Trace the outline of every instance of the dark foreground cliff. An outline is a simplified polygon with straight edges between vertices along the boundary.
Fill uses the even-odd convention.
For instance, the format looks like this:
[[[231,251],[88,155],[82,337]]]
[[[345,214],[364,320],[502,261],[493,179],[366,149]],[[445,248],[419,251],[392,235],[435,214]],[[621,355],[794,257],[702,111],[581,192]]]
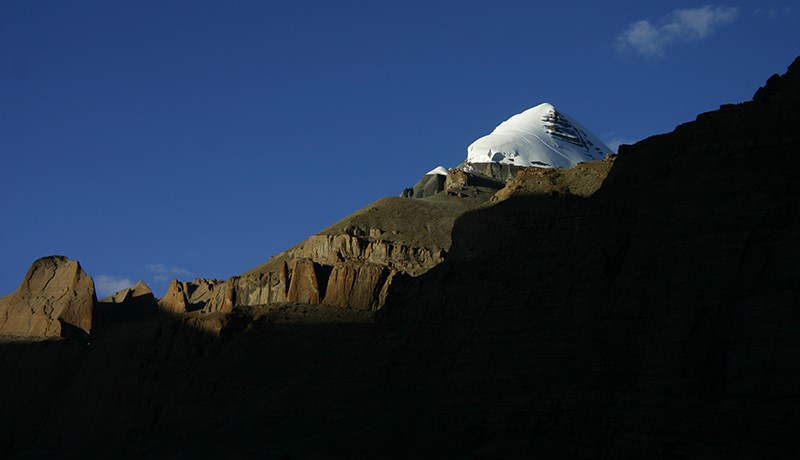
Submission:
[[[110,321],[93,334],[90,345],[73,340],[5,343],[0,346],[0,443],[4,456],[31,458],[103,456],[177,458],[221,456],[229,458],[339,457],[402,458],[425,456],[590,458],[795,458],[800,420],[800,182],[795,178],[800,162],[800,63],[796,62],[784,77],[773,77],[752,101],[708,113],[668,134],[652,137],[622,151],[600,191],[586,198],[525,186],[495,205],[470,211],[455,222],[446,259],[419,276],[396,273],[374,324],[368,314],[295,303],[173,317],[162,314],[135,321]]]

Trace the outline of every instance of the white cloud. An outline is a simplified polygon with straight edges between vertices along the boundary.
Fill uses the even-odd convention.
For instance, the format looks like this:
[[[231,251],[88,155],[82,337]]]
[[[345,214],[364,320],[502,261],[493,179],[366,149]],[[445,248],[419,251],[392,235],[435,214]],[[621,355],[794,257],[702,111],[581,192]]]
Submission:
[[[712,34],[715,28],[732,22],[738,17],[738,8],[719,6],[705,6],[700,8],[675,10],[659,20],[658,25],[654,25],[647,19],[637,21],[630,25],[627,30],[617,37],[617,48],[619,52],[627,52],[632,51],[645,57],[658,58],[663,56],[666,48],[677,42],[689,42],[702,39]]]
[[[128,277],[122,277],[106,275],[99,275],[94,278],[96,291],[98,298],[104,298],[121,290],[132,286],[133,284]]]
[[[160,264],[151,264],[145,265],[145,269],[153,274],[153,279],[156,281],[165,281],[179,277],[188,277],[193,274],[189,271],[182,268],[159,263]]]
[[[632,144],[636,142],[635,140],[628,138],[621,137],[615,136],[610,139],[606,141],[604,141],[605,145],[612,149],[614,152],[618,152],[619,146],[623,144]]]

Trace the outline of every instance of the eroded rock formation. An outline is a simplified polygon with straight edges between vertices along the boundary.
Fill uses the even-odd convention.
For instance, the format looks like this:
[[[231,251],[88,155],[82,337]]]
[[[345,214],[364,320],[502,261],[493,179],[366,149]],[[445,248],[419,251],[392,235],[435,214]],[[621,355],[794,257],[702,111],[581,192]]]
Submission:
[[[178,313],[199,309],[206,311],[229,311],[234,307],[295,302],[353,308],[359,310],[378,310],[383,304],[388,287],[396,273],[418,276],[443,261],[450,244],[450,234],[453,224],[458,216],[488,200],[491,194],[487,194],[479,200],[472,200],[446,197],[442,195],[436,200],[414,200],[392,197],[382,199],[359,211],[253,269],[224,283],[220,281],[173,282],[161,302],[162,309]]]
[[[98,307],[104,319],[111,320],[133,320],[140,319],[157,314],[158,310],[158,302],[149,286],[142,281],[138,281],[135,285],[117,292],[108,297],[98,301]]]
[[[588,197],[595,193],[601,186],[611,170],[616,155],[609,155],[603,160],[580,163],[571,168],[526,168],[518,171],[515,177],[511,179],[491,198],[491,202],[503,201],[513,196],[530,195],[554,195]]]
[[[201,278],[197,278],[191,281],[180,281],[173,279],[168,287],[167,291],[159,302],[160,309],[168,313],[181,314],[198,310],[203,310],[209,312],[231,312],[233,307],[233,280],[225,281]]]
[[[62,256],[51,256],[36,260],[31,266],[17,291],[0,299],[0,335],[8,335],[34,337],[88,336],[93,330],[96,297],[93,280],[83,270],[78,262]]]
[[[383,305],[395,274],[418,276],[443,262],[451,243],[450,233],[457,218],[465,213],[515,195],[534,194],[555,194],[589,196],[599,188],[613,164],[613,157],[605,160],[580,164],[570,169],[523,168],[511,165],[480,165],[486,173],[506,177],[517,176],[506,184],[477,170],[470,173],[457,168],[436,177],[442,179],[442,190],[423,199],[385,198],[374,203],[269,260],[264,264],[226,282],[198,279],[191,282],[173,281],[161,302],[162,309],[176,314],[194,310],[226,312],[235,307],[291,302],[325,305],[375,311]]]
[[[181,282],[174,278],[169,285],[166,293],[159,301],[160,308],[166,312],[179,314],[188,312],[187,307],[189,303],[187,293],[188,287],[186,282]]]

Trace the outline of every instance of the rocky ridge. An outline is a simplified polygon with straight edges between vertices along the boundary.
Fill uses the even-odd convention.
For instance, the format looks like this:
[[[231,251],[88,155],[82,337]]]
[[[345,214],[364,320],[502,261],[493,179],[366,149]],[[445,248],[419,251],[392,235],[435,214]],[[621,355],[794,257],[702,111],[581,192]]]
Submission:
[[[103,319],[112,321],[117,320],[133,320],[142,319],[157,314],[159,306],[158,302],[152,291],[148,285],[142,281],[139,281],[132,286],[121,290],[105,298],[99,300],[97,305]]]
[[[486,166],[487,173],[504,174],[514,170],[519,176],[504,183],[475,170],[452,169],[443,176],[443,190],[422,199],[388,197],[377,201],[249,271],[226,280],[199,278],[188,281],[172,280],[164,296],[157,300],[148,286],[141,281],[98,302],[85,300],[84,322],[96,321],[96,308],[102,320],[123,321],[143,319],[162,312],[173,315],[231,313],[237,308],[290,304],[322,305],[371,312],[379,311],[386,302],[389,289],[396,275],[420,276],[444,261],[450,248],[453,226],[460,216],[516,195],[539,193],[587,196],[599,188],[614,161],[610,158],[603,161],[584,163],[569,169],[520,168],[512,165]],[[23,298],[48,298],[49,293],[28,290],[6,297],[5,317],[0,334],[23,336],[59,336],[61,329],[53,321],[40,319],[40,313],[27,313]],[[53,271],[63,279],[78,262],[59,257],[42,259],[33,264],[28,276],[39,272],[39,265],[59,265]],[[195,316],[191,319],[202,328],[209,326]],[[220,331],[222,326],[212,321],[211,330]],[[81,276],[93,284],[91,278],[81,271]],[[29,311],[49,308],[39,305]],[[27,276],[23,286],[30,285]],[[87,335],[90,328],[82,328]]]
[[[0,443],[9,455],[26,458],[112,456],[156,458],[184,456],[409,458],[415,456],[594,458],[793,458],[797,452],[796,427],[800,425],[800,337],[796,334],[800,248],[799,182],[795,179],[800,111],[800,59],[782,76],[773,76],[751,102],[721,107],[667,133],[622,149],[619,157],[569,170],[519,172],[503,194],[483,193],[465,174],[451,177],[452,190],[420,200],[394,199],[368,207],[320,233],[314,244],[296,246],[240,277],[225,281],[175,282],[177,313],[158,315],[135,321],[112,321],[93,332],[92,347],[73,340],[5,344],[0,347],[0,366],[15,377],[2,380]],[[368,243],[445,249],[443,260],[416,274],[401,272],[404,263],[435,260],[382,251],[380,269],[393,271],[391,282],[375,282],[385,299],[372,324],[370,311],[301,303],[329,296],[335,267],[352,267]],[[274,295],[292,296],[299,301],[245,306],[234,284],[254,275],[254,299]],[[388,224],[420,211],[442,216],[441,221],[420,218],[396,228]],[[221,293],[231,293],[232,312],[210,311]]]
[[[294,247],[277,255],[264,264],[230,280],[234,291],[235,306],[256,305],[286,302],[299,302],[374,311],[383,306],[385,291],[395,273],[420,274],[441,262],[449,246],[449,231],[458,211],[427,203],[415,203],[389,198],[378,201]],[[424,216],[431,218],[424,229],[414,223]]]
[[[368,206],[297,245],[275,256],[265,263],[227,281],[201,279],[190,282],[173,281],[161,302],[162,310],[183,313],[194,310],[228,312],[237,307],[286,303],[320,304],[335,307],[371,311],[378,311],[386,301],[386,294],[396,274],[419,276],[444,261],[451,244],[450,236],[454,223],[463,214],[514,195],[534,193],[561,193],[565,195],[588,196],[599,188],[611,167],[613,156],[604,160],[582,163],[573,168],[559,169],[525,168],[512,165],[480,165],[468,170],[454,168],[445,175],[435,174],[442,186],[432,194],[415,199],[387,197]],[[479,171],[510,179],[507,183]],[[546,178],[547,188],[537,181],[533,177]],[[512,181],[513,173],[526,174]]]

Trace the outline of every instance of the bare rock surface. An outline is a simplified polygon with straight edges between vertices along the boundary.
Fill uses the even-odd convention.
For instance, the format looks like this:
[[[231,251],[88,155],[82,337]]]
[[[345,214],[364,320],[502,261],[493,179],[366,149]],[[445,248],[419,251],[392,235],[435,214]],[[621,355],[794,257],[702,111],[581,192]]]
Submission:
[[[439,174],[426,174],[412,187],[404,190],[401,196],[407,198],[423,198],[431,196],[444,190],[445,175]]]
[[[163,311],[171,313],[180,314],[187,312],[189,303],[188,296],[188,283],[179,281],[176,279],[172,279],[164,296],[159,301],[159,306]]]
[[[121,290],[105,298],[99,300],[99,302],[109,303],[122,304],[135,298],[154,298],[152,291],[146,283],[140,280],[132,286]]]
[[[197,310],[203,310],[209,312],[229,312],[233,309],[234,283],[233,279],[226,281],[202,278],[196,278],[191,281],[183,281],[173,280],[168,287],[167,291],[159,302],[160,309],[168,313],[181,314]]]
[[[138,281],[137,283],[130,287],[119,291],[106,298],[99,300],[97,305],[104,319],[113,321],[116,320],[138,320],[158,313],[158,302],[149,286],[142,281]]]
[[[580,163],[571,168],[526,168],[519,171],[516,176],[508,181],[505,186],[491,198],[491,202],[502,201],[512,196],[531,195],[545,195],[564,196],[569,195],[583,197],[588,197],[595,193],[601,186],[611,169],[616,156],[609,155],[603,160]]]
[[[451,245],[451,234],[456,220],[464,214],[519,194],[569,194],[587,197],[599,188],[613,164],[613,157],[605,160],[583,163],[571,169],[526,168],[510,165],[484,165],[486,174],[480,171],[466,172],[457,168],[436,177],[442,180],[442,192],[415,199],[387,197],[373,203],[243,274],[232,278],[224,285],[219,281],[198,280],[173,283],[161,302],[163,310],[179,313],[201,308],[205,311],[230,311],[235,307],[287,302],[295,302],[372,310],[380,309],[386,300],[386,295],[395,273],[418,276],[443,262]],[[505,177],[518,176],[505,184],[487,173]]]
[[[389,197],[377,201],[238,277],[230,279],[233,294],[229,296],[235,307],[287,302],[322,304],[338,307],[350,307],[363,310],[377,310],[383,305],[386,293],[395,273],[404,273],[414,276],[420,275],[443,261],[451,243],[450,236],[455,219],[466,211],[477,208],[492,196],[493,190],[475,199],[462,199],[441,194],[423,200]],[[215,309],[216,302],[211,301],[206,308]]]
[[[93,280],[83,270],[78,262],[62,256],[51,256],[36,260],[31,266],[17,291],[0,299],[0,335],[6,335],[32,337],[59,337],[90,334],[93,328],[96,297]]]

